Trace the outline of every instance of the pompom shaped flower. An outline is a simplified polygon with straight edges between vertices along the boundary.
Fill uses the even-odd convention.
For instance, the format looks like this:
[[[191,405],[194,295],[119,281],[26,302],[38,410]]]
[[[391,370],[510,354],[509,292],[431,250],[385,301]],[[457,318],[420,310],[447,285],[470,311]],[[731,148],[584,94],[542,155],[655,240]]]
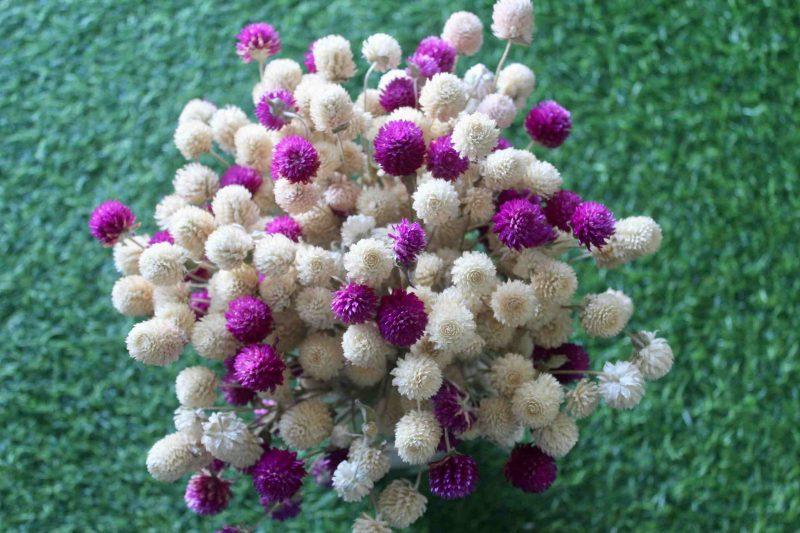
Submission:
[[[495,147],[499,138],[499,131],[494,120],[481,113],[466,114],[457,120],[453,129],[452,136],[453,147],[462,156],[467,158],[471,161],[476,161],[488,155]]]
[[[602,204],[595,202],[582,202],[575,209],[570,220],[570,224],[574,235],[581,244],[585,245],[588,249],[592,246],[600,249],[605,244],[609,237],[614,233],[615,223],[614,217],[610,210]]]
[[[456,179],[469,168],[469,160],[461,155],[454,149],[450,135],[446,135],[432,140],[428,148],[427,155],[427,168],[434,177],[451,181]]]
[[[273,323],[271,310],[267,304],[254,296],[245,295],[231,301],[225,314],[228,329],[237,340],[246,343],[258,342],[265,338],[272,330]]]
[[[406,76],[400,76],[393,79],[380,89],[379,102],[382,108],[388,113],[400,108],[405,107],[415,108],[417,104],[414,83],[412,79]]]
[[[579,195],[571,191],[565,189],[557,192],[548,199],[543,211],[548,222],[550,224],[565,232],[571,231],[570,224],[572,216],[576,209],[583,201]]]
[[[281,234],[295,242],[299,242],[299,240],[302,235],[302,229],[295,219],[288,215],[282,215],[277,217],[276,217],[266,224],[265,231],[268,234]]]
[[[249,213],[245,202],[249,202],[250,194],[243,187],[237,186],[225,187],[225,191],[218,191],[212,204],[217,218],[206,210],[197,206],[187,205],[177,210],[169,217],[168,230],[176,245],[183,248],[192,259],[202,259],[206,239],[214,231],[217,222],[222,224],[231,223],[237,223],[244,226],[250,222],[251,218],[235,217],[231,216],[223,219],[222,215],[229,214],[236,206],[238,214],[244,215],[248,214],[253,218],[258,215],[255,211]],[[257,212],[257,207],[253,204],[252,209]]]
[[[369,63],[374,65],[375,70],[379,72],[385,72],[391,69],[397,68],[401,60],[402,52],[399,44],[395,38],[384,33],[378,33],[370,36],[362,43],[362,54]]]
[[[481,21],[475,14],[465,11],[460,11],[451,14],[444,26],[442,34],[442,39],[452,45],[460,55],[471,56],[479,51],[483,43],[483,25]]]
[[[649,380],[656,380],[661,378],[669,372],[673,365],[674,357],[671,347],[665,339],[657,337],[655,332],[642,331],[632,336],[633,343],[635,348],[633,362],[640,370],[645,378]]]
[[[367,471],[356,461],[345,460],[339,463],[334,472],[332,480],[332,486],[339,496],[346,502],[354,502],[359,501],[371,491],[373,487],[373,480],[367,475]]]
[[[380,285],[391,273],[394,266],[392,250],[386,242],[370,238],[358,240],[343,257],[344,267],[349,277],[355,282],[374,286]]]
[[[319,131],[331,132],[338,131],[347,126],[353,117],[353,104],[347,92],[342,86],[334,84],[329,84],[318,92],[312,96],[309,111],[314,127]]]
[[[373,517],[363,513],[360,517],[355,520],[351,529],[351,533],[393,533],[387,522],[378,517]]]
[[[380,514],[391,526],[402,529],[408,527],[424,514],[427,506],[427,499],[414,488],[408,480],[396,479],[391,482],[381,493],[378,500],[378,510]]]
[[[439,461],[429,465],[429,487],[432,494],[446,500],[452,500],[464,498],[470,495],[475,489],[479,480],[479,474],[476,461],[470,456],[456,453],[445,457]]]
[[[539,310],[540,304],[536,298],[532,288],[519,280],[510,280],[498,286],[492,294],[490,305],[496,319],[502,324],[513,327],[519,327],[531,319]]]
[[[330,436],[333,428],[333,419],[326,404],[316,398],[299,402],[286,411],[281,418],[278,427],[281,437],[289,447],[299,449],[306,449],[314,447]]]
[[[231,495],[230,486],[231,482],[223,479],[215,475],[201,474],[196,474],[189,479],[184,496],[184,499],[189,509],[202,516],[208,516],[217,514],[226,508]]]
[[[271,168],[273,179],[284,178],[293,183],[306,183],[310,181],[320,167],[320,160],[317,151],[309,141],[297,135],[291,135],[282,139],[276,144],[273,156]]]
[[[527,100],[535,88],[536,79],[534,74],[529,67],[519,63],[511,63],[500,71],[497,80],[497,89],[498,93],[511,97],[518,109],[524,108]]]
[[[565,457],[578,441],[579,435],[579,430],[574,420],[569,416],[563,413],[559,413],[553,421],[548,425],[535,431],[533,435],[538,447],[548,455],[555,458]]]
[[[447,72],[435,74],[422,88],[419,98],[419,102],[426,116],[443,122],[456,117],[465,108],[467,101],[466,89],[462,81],[456,76]]]
[[[315,41],[312,46],[313,62],[315,70],[327,80],[336,82],[348,79],[355,74],[356,68],[353,58],[350,43],[343,37],[339,35],[328,35]]]
[[[608,405],[613,408],[622,409],[630,409],[636,406],[641,400],[645,392],[645,384],[643,376],[637,366],[627,361],[619,361],[614,363],[610,362],[605,363],[599,378],[599,392]]]
[[[387,355],[392,351],[390,346],[384,341],[377,327],[372,322],[350,325],[345,332],[342,339],[343,355],[353,366],[374,370],[385,368]]]
[[[152,446],[147,455],[146,464],[147,469],[151,476],[158,481],[170,483],[175,481],[187,473],[202,467],[211,462],[211,456],[206,452],[197,449],[196,443],[185,434],[181,432],[176,432],[163,437]]]
[[[336,291],[331,303],[331,307],[333,312],[339,320],[346,324],[359,324],[365,322],[374,316],[377,306],[377,297],[373,289],[368,286],[356,283],[351,283],[346,286]]]
[[[136,324],[131,330],[126,338],[126,347],[131,357],[145,364],[162,366],[172,363],[178,359],[183,350],[185,339],[184,333],[173,323],[167,320],[159,318],[154,318]]]
[[[523,423],[534,429],[546,426],[552,422],[558,414],[560,405],[564,397],[563,388],[553,376],[545,373],[540,375],[533,380],[523,384],[517,388],[512,397],[512,409],[515,416]]]
[[[216,387],[217,383],[216,376],[213,371],[208,368],[201,366],[186,367],[177,375],[175,385],[176,395],[181,406],[197,408],[210,407],[216,398]]]
[[[345,362],[340,338],[320,332],[311,333],[300,345],[298,353],[298,361],[305,374],[319,380],[326,381],[335,378],[343,367]]]
[[[482,113],[494,120],[499,128],[504,129],[510,127],[514,120],[516,112],[516,107],[513,100],[508,96],[501,94],[494,93],[487,96],[481,101],[476,110],[478,113]]]
[[[427,411],[413,410],[405,414],[397,423],[395,429],[395,445],[401,459],[408,464],[415,465],[423,464],[430,460],[434,455],[442,435],[442,430],[433,414]]]
[[[263,95],[257,105],[255,111],[256,116],[261,124],[269,130],[279,130],[291,120],[285,113],[287,112],[296,113],[297,109],[296,103],[292,93],[284,89],[268,92]]]
[[[278,33],[272,25],[261,22],[245,25],[237,36],[236,53],[244,63],[249,63],[254,60],[260,63],[264,62],[268,57],[276,55],[281,49],[281,41]]]
[[[442,375],[441,370],[434,360],[425,356],[410,354],[398,360],[397,365],[391,372],[393,378],[392,383],[401,395],[412,400],[427,400],[436,394],[442,383]]]
[[[297,459],[297,453],[292,451],[274,448],[269,448],[260,457],[252,469],[253,485],[260,496],[272,502],[277,502],[290,498],[300,489],[305,474],[304,461]]]
[[[402,176],[415,173],[418,168],[423,164],[426,150],[425,142],[422,130],[412,122],[405,120],[396,120],[388,122],[380,128],[374,142],[375,152],[374,156],[375,160],[386,173],[396,176]]]
[[[396,288],[390,293],[382,297],[377,313],[377,321],[381,335],[391,344],[402,347],[410,346],[420,339],[428,322],[428,318],[424,304],[416,295]]]
[[[118,242],[120,238],[126,234],[133,228],[136,223],[136,218],[129,207],[116,200],[109,200],[98,205],[93,211],[89,220],[89,228],[92,235],[96,240],[106,246],[111,246]]]
[[[376,447],[370,446],[369,440],[366,436],[365,438],[358,438],[351,443],[349,450],[349,460],[357,463],[364,469],[366,474],[373,482],[377,482],[383,478],[391,469],[391,461],[389,455],[384,451],[382,447]]]
[[[549,148],[558,148],[570,135],[572,124],[570,112],[551,99],[539,103],[530,110],[525,120],[525,128],[531,138],[535,141]]]
[[[638,258],[654,253],[659,249],[663,237],[661,228],[652,218],[644,216],[636,216],[623,219],[616,223],[615,232],[603,248],[591,250],[600,268],[613,268]]]
[[[259,273],[266,275],[282,275],[292,266],[295,258],[297,247],[296,243],[281,232],[277,232],[268,235],[256,242],[253,257],[253,264]]]
[[[519,354],[512,353],[508,353],[494,360],[491,365],[488,377],[492,388],[498,392],[503,397],[510,398],[521,385],[534,379],[536,373],[530,359]]]
[[[174,143],[185,159],[190,160],[199,158],[202,154],[207,153],[211,150],[213,142],[213,133],[211,127],[204,122],[197,120],[191,120],[189,121],[179,122],[173,137]]]
[[[120,313],[127,316],[145,316],[152,315],[153,311],[153,292],[154,288],[153,284],[146,280],[142,276],[134,275],[121,277],[114,285],[112,289],[112,303],[115,309]]]
[[[245,261],[249,253],[253,250],[254,244],[251,236],[240,226],[235,224],[219,226],[208,238],[205,244],[206,256],[219,267],[228,270],[233,270],[241,266]]]
[[[437,73],[447,73],[452,72],[457,54],[455,47],[446,41],[436,36],[429,36],[422,40],[417,47],[413,56],[409,60],[409,62],[418,66],[422,72],[424,77],[429,78],[433,77]],[[435,66],[433,70],[429,70],[430,67],[422,67],[423,62],[426,64],[432,61]]]
[[[427,238],[424,230],[417,222],[410,222],[404,218],[400,223],[394,226],[388,235],[394,242],[393,248],[395,259],[402,265],[407,268],[414,263],[418,254],[423,251],[427,243]]]
[[[633,306],[630,298],[620,292],[609,289],[604,293],[588,295],[584,297],[580,314],[581,324],[584,330],[589,336],[596,337],[609,338],[618,335],[624,328],[633,313]]]
[[[506,479],[515,487],[525,492],[540,493],[548,489],[556,479],[557,467],[553,458],[545,453],[540,449],[530,444],[518,444],[512,451],[503,469]]]
[[[585,349],[581,346],[573,343],[566,343],[554,348],[545,348],[540,346],[536,346],[532,354],[535,365],[547,370],[564,370],[576,373],[560,374],[553,374],[560,383],[565,383],[582,379],[585,375],[578,372],[590,369],[590,361],[589,356]]]
[[[513,250],[519,250],[539,246],[553,240],[555,236],[553,229],[548,223],[540,206],[523,199],[507,201],[500,207],[492,219],[494,232],[502,243]]]
[[[208,421],[203,424],[203,435],[201,441],[202,445],[217,459],[230,463],[237,468],[245,468],[255,464],[262,452],[260,439],[251,432],[246,423],[239,418],[232,412],[215,412],[210,415]]]
[[[452,382],[445,379],[441,386],[435,395],[431,398],[434,408],[434,414],[437,420],[444,429],[448,430],[453,434],[459,434],[463,433],[472,427],[476,420],[476,415],[468,401],[468,395]]]
[[[599,401],[599,388],[596,382],[588,379],[581,379],[566,395],[566,412],[571,416],[577,419],[585,418],[591,415],[595,410]]]
[[[496,37],[502,40],[507,40],[515,44],[530,45],[532,41],[533,25],[533,5],[531,0],[499,0],[493,5],[492,24],[491,29]]]
[[[286,366],[280,355],[273,347],[265,344],[251,344],[241,349],[234,358],[232,364],[233,375],[238,382],[245,387],[257,391],[271,391],[284,382],[283,372]]]
[[[456,218],[459,212],[460,203],[457,191],[451,182],[441,179],[429,179],[419,185],[413,195],[413,202],[412,206],[418,217],[423,220],[426,225],[433,227],[439,226]]]
[[[522,438],[524,429],[514,415],[510,401],[499,397],[489,397],[481,400],[477,415],[478,432],[484,437],[504,447],[509,447]]]

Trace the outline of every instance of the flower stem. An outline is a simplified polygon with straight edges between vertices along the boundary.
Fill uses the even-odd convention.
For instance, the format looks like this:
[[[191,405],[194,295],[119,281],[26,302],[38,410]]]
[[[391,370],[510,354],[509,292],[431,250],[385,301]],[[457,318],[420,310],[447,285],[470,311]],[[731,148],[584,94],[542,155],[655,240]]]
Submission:
[[[230,163],[222,157],[222,156],[212,149],[208,153],[213,157],[219,161],[221,163],[226,166],[230,166]]]
[[[504,63],[509,53],[512,44],[510,40],[507,43],[503,53],[498,63],[494,76],[493,85],[496,86],[498,77]]]

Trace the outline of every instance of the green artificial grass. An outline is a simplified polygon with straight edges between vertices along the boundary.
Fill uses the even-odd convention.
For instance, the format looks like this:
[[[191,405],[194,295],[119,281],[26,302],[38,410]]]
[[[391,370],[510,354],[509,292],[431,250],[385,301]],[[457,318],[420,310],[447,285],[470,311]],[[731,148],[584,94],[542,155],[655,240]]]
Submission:
[[[791,530],[800,525],[800,404],[798,227],[800,17],[792,1],[541,1],[537,2],[537,34],[532,48],[514,47],[510,59],[531,65],[539,81],[531,102],[554,97],[571,110],[575,126],[571,137],[560,150],[536,152],[559,167],[570,189],[607,203],[618,216],[650,214],[664,226],[664,245],[657,255],[616,271],[594,274],[590,264],[579,266],[584,292],[620,287],[637,303],[632,327],[660,330],[677,354],[673,373],[650,386],[640,406],[630,413],[603,409],[581,426],[581,442],[559,465],[559,480],[543,495],[525,495],[506,486],[500,471],[503,459],[496,450],[470,448],[480,456],[482,480],[477,494],[463,502],[432,501],[415,531],[524,531]],[[52,531],[211,530],[228,521],[257,519],[260,507],[245,483],[236,486],[232,508],[218,517],[200,519],[184,508],[182,483],[167,485],[152,481],[143,465],[149,445],[170,429],[175,373],[192,358],[164,370],[132,363],[124,349],[124,337],[133,322],[115,314],[108,299],[115,275],[109,252],[90,240],[85,223],[93,205],[114,196],[132,205],[150,232],[155,201],[170,190],[172,175],[182,161],[171,140],[178,112],[187,99],[200,96],[249,109],[255,66],[239,64],[232,38],[244,22],[266,19],[281,31],[285,56],[299,59],[310,39],[335,32],[345,35],[358,51],[361,39],[379,30],[395,34],[408,54],[421,37],[439,32],[450,11],[468,8],[489,24],[492,2],[243,1],[211,3],[112,1],[0,1],[0,228],[0,354],[0,524],[3,530]],[[348,531],[357,508],[339,504],[331,493],[308,492],[303,517],[279,527],[264,522],[263,530]],[[594,365],[629,353],[625,342],[591,342]],[[503,47],[488,31],[479,58],[493,69]]]

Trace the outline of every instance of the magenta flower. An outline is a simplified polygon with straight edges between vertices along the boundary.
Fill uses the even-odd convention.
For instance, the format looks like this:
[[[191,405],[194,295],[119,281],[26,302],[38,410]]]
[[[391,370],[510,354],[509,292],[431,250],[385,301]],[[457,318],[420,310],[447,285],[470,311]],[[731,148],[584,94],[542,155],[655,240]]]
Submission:
[[[474,491],[479,480],[479,474],[476,461],[471,457],[461,454],[446,455],[442,460],[429,464],[429,488],[432,494],[446,500],[462,499],[468,496]]]
[[[425,231],[419,223],[410,221],[404,218],[400,223],[391,227],[392,231],[388,235],[394,242],[393,249],[395,257],[399,264],[407,268],[415,262],[418,255],[427,246],[427,241]]]
[[[202,516],[213,515],[217,514],[227,507],[231,493],[230,487],[231,483],[216,476],[204,474],[195,474],[189,479],[184,496],[184,499],[189,509]]]
[[[236,339],[245,343],[251,343],[258,342],[265,338],[272,330],[273,323],[271,310],[267,304],[255,296],[245,295],[231,301],[225,314],[227,328]]]
[[[381,91],[379,95],[379,102],[386,112],[390,113],[395,110],[402,107],[409,107],[416,108],[417,105],[413,79],[406,77],[397,77],[389,82]]]
[[[497,151],[513,147],[513,144],[507,139],[501,136],[498,139],[497,145],[494,147],[492,151]]]
[[[312,41],[309,45],[304,55],[304,64],[309,74],[310,73],[317,73],[313,51],[314,46],[317,41]]]
[[[272,346],[264,344],[252,344],[242,348],[234,358],[232,363],[233,377],[244,387],[257,391],[272,391],[277,386],[283,384],[284,379],[283,374],[286,366],[280,355]]]
[[[589,355],[583,347],[579,345],[571,343],[565,343],[558,347],[549,349],[538,346],[536,345],[532,354],[534,365],[538,362],[540,366],[555,356],[564,356],[568,360],[559,366],[547,368],[551,370],[584,371],[589,369],[590,365]],[[556,379],[562,383],[579,380],[583,378],[585,374],[577,373],[572,373],[568,374],[553,374]]]
[[[406,70],[407,74],[413,78],[418,79],[420,78],[429,79],[441,71],[439,64],[435,57],[419,52],[417,52],[407,59],[409,66]]]
[[[118,201],[114,200],[109,200],[98,205],[93,211],[90,217],[88,225],[91,233],[94,238],[105,246],[112,246],[125,234],[130,231],[136,223],[136,218],[130,208]]]
[[[442,428],[456,434],[462,433],[468,430],[477,419],[476,415],[468,401],[467,394],[458,388],[455,384],[448,380],[444,380],[442,385],[438,392],[431,399],[434,409],[434,414]],[[451,436],[451,446],[455,445]]]
[[[531,109],[525,120],[525,127],[528,133],[533,140],[549,148],[556,148],[562,144],[570,134],[572,125],[570,112],[551,99],[539,103]]]
[[[270,130],[279,130],[291,120],[284,113],[287,111],[293,113],[297,111],[296,102],[291,92],[283,90],[272,91],[263,95],[256,107],[255,113],[261,124],[266,128]]]
[[[469,166],[469,162],[468,158],[462,157],[453,147],[450,134],[436,138],[430,142],[427,153],[427,168],[435,178],[443,179],[453,181],[461,174],[467,170]]]
[[[512,451],[504,467],[504,475],[513,486],[525,492],[540,493],[548,489],[556,479],[557,471],[555,460],[540,449],[530,444],[517,444]]]
[[[189,307],[194,311],[195,315],[198,320],[208,313],[210,302],[210,295],[206,289],[201,289],[190,294],[189,303]]]
[[[332,487],[332,480],[333,474],[340,463],[347,459],[348,453],[348,449],[344,448],[338,448],[326,453],[323,456],[315,461],[312,466],[311,474],[316,484],[322,487],[328,488]]]
[[[227,370],[226,374],[222,378],[220,388],[227,403],[236,406],[243,406],[248,404],[256,398],[256,391],[240,385],[234,374],[233,364],[235,360],[235,355],[224,360],[224,364]]]
[[[294,183],[310,181],[317,171],[320,165],[319,156],[312,143],[300,136],[292,135],[282,139],[275,145],[271,167],[273,179],[285,178]]]
[[[306,474],[303,461],[297,459],[297,452],[275,448],[271,448],[264,453],[252,468],[252,476],[255,489],[262,498],[275,503],[292,497],[299,489]]]
[[[395,120],[387,123],[381,127],[374,141],[375,153],[374,157],[376,161],[386,173],[395,176],[402,176],[412,174],[424,163],[426,148],[422,130],[412,122],[403,120]]]
[[[549,223],[565,232],[570,231],[570,221],[575,210],[579,204],[583,201],[579,195],[566,189],[563,189],[556,192],[547,202],[543,210],[546,217]]]
[[[168,231],[164,230],[165,231],[158,231],[153,234],[150,238],[148,242],[148,246],[162,242],[166,242],[174,244],[174,239]]]
[[[253,168],[234,164],[227,169],[220,179],[220,187],[224,187],[232,185],[240,185],[247,189],[254,196],[261,186],[263,181],[260,172]]]
[[[236,51],[237,55],[241,58],[244,63],[249,63],[254,60],[261,62],[265,61],[269,57],[277,54],[281,49],[281,41],[278,33],[272,25],[261,22],[245,25],[237,36]]]
[[[440,38],[435,36],[429,36],[422,40],[417,47],[413,55],[407,61],[417,69],[420,75],[426,78],[430,78],[435,74],[441,72],[452,72],[457,54],[456,50],[452,45]]]
[[[587,247],[594,246],[598,248],[602,247],[613,234],[615,229],[615,220],[613,215],[609,209],[602,204],[595,202],[582,202],[575,209],[570,220],[573,233],[580,243]]]
[[[395,289],[389,294],[382,297],[377,313],[377,320],[380,332],[384,339],[394,345],[402,347],[409,347],[421,338],[427,324],[428,318],[424,304],[414,293],[406,293],[403,289]]]
[[[351,283],[346,286],[336,291],[333,296],[331,303],[331,308],[335,316],[345,324],[358,324],[363,323],[370,319],[374,316],[377,305],[377,297],[371,287],[364,285],[355,283]]]
[[[289,215],[281,215],[268,222],[265,227],[265,232],[268,234],[281,234],[295,242],[299,242],[299,240],[302,235],[302,226]]]
[[[538,246],[551,240],[555,237],[553,228],[548,224],[540,206],[536,205],[525,199],[515,199],[503,203],[493,217],[493,231],[501,242],[511,249],[518,250]]]

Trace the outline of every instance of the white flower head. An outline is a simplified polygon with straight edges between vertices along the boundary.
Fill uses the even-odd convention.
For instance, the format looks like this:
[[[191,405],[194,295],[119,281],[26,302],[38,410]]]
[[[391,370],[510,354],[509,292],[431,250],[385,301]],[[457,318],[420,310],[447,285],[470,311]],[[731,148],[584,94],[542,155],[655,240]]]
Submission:
[[[413,208],[419,218],[423,220],[426,225],[433,227],[443,224],[458,217],[460,204],[458,195],[452,183],[442,179],[429,179],[418,186],[413,195]]]
[[[396,69],[400,62],[402,55],[402,51],[400,45],[394,37],[384,33],[379,33],[369,36],[362,44],[362,55],[368,62],[375,65],[375,69],[379,72],[386,72],[392,69]]]
[[[600,394],[610,407],[620,409],[631,409],[639,403],[645,392],[645,386],[644,378],[636,365],[626,361],[619,361],[615,363],[606,362],[599,378],[599,386]]]

